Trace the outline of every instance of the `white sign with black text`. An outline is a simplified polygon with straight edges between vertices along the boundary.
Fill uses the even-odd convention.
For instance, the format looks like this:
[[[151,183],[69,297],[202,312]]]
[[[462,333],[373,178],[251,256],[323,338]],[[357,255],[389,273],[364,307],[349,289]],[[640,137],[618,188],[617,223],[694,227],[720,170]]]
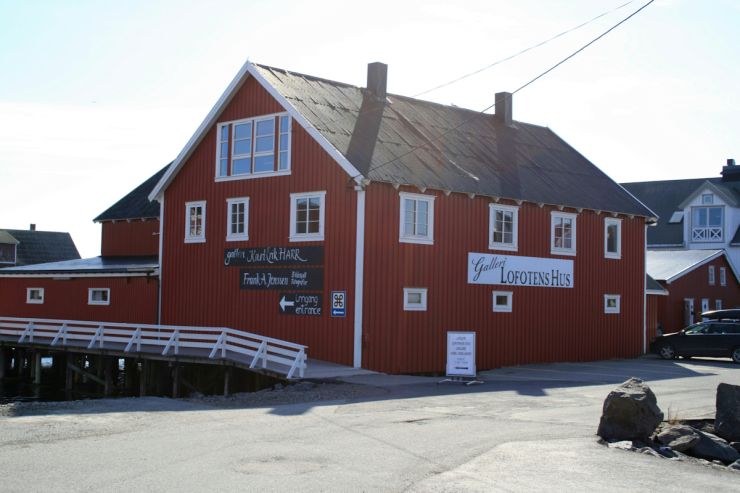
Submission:
[[[446,375],[449,377],[476,377],[477,373],[476,366],[476,336],[475,332],[463,332],[449,331],[447,334],[447,356]]]
[[[468,252],[467,284],[503,285],[512,286],[530,286],[556,288],[574,288],[573,261],[564,259],[545,258]]]

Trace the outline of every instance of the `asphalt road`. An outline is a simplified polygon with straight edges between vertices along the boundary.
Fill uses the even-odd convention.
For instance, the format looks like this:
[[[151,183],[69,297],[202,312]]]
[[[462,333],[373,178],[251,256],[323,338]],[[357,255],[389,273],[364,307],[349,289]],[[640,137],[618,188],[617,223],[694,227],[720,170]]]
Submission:
[[[353,383],[369,385],[368,395],[351,394],[353,399],[237,409],[215,408],[204,403],[154,398],[106,400],[41,407],[32,415],[0,418],[0,491],[222,491],[515,491],[740,491],[740,473],[689,463],[677,462],[604,447],[596,443],[595,433],[604,397],[614,386],[632,376],[644,378],[654,390],[664,413],[682,418],[712,416],[716,389],[720,381],[740,385],[740,367],[727,361],[665,361],[640,359],[579,364],[535,365],[485,372],[483,385],[436,384],[438,379],[376,375],[350,378]]]

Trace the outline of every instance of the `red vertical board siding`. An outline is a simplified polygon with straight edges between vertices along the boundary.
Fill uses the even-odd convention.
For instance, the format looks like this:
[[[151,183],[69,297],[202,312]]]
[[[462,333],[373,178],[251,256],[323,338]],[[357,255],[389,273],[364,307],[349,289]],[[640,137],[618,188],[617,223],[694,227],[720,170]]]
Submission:
[[[434,196],[434,245],[399,243],[400,191],[419,192],[412,188],[396,190],[388,184],[371,184],[367,193],[363,355],[363,367],[390,372],[431,372],[445,369],[446,331],[475,331],[477,335],[477,364],[480,369],[536,362],[593,360],[603,358],[636,356],[641,352],[643,331],[644,219],[622,217],[622,259],[604,259],[604,215],[584,210],[577,218],[577,257],[550,255],[550,214],[553,209],[525,203],[519,208],[518,252],[500,252],[505,255],[574,259],[574,288],[467,285],[467,252],[495,252],[488,249],[489,199],[458,194],[445,195],[434,190],[425,193]],[[428,308],[426,312],[403,312],[403,287],[424,287],[428,289]],[[494,290],[513,291],[513,313],[492,313],[492,294]],[[621,314],[604,314],[604,294],[620,294]]]
[[[150,219],[145,221],[140,220],[108,222],[102,222],[101,256],[157,256],[159,252],[159,220]]]
[[[701,301],[704,297],[709,300],[709,309],[714,311],[716,299],[721,299],[723,308],[733,308],[740,307],[740,287],[725,257],[722,256],[685,274],[669,284],[662,283],[669,293],[659,308],[658,322],[663,326],[665,333],[676,332],[684,327],[684,300],[688,298],[694,298],[694,306],[695,322],[700,320],[701,308]],[[721,266],[726,269],[726,286],[721,286],[719,272]],[[715,272],[715,282],[713,286],[709,285],[709,266],[714,266]]]
[[[157,279],[152,277],[103,277],[99,278],[74,278],[67,280],[56,280],[49,278],[0,278],[0,315],[17,317],[133,323],[155,324],[157,320]],[[110,305],[88,305],[88,288],[110,288]],[[44,304],[26,304],[27,288],[44,288]]]
[[[215,182],[216,152],[216,126],[212,127],[165,191],[162,280],[162,323],[187,325],[226,326],[307,345],[310,357],[351,365],[353,356],[353,313],[356,195],[349,177],[297,123],[291,122],[291,175],[221,182]],[[324,264],[323,315],[319,317],[280,315],[278,294],[292,290],[253,291],[239,289],[239,267],[225,267],[223,260],[225,249],[239,247],[292,246],[297,245],[324,246]],[[325,191],[325,231],[324,242],[289,243],[290,193]],[[219,122],[281,112],[283,108],[251,77],[245,83],[219,117]],[[249,197],[248,241],[226,242],[227,198]],[[206,200],[206,243],[184,243],[185,202]],[[330,317],[329,298],[331,290],[347,291],[347,312],[345,317]]]

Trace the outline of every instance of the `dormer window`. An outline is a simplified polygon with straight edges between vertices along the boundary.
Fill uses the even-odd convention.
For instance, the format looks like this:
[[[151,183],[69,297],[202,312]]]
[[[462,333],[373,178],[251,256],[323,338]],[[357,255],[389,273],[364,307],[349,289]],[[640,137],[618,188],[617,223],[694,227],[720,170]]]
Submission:
[[[0,266],[15,265],[16,261],[16,244],[8,244],[0,243]]]
[[[712,207],[694,207],[692,210],[692,222],[691,229],[692,233],[691,237],[693,242],[719,242],[723,241],[723,207],[714,206]]]
[[[710,194],[702,194],[701,199],[702,206],[703,205],[709,205],[713,204],[713,194],[709,193]]]
[[[291,120],[289,116],[283,113],[221,123],[217,125],[216,133],[217,137],[216,176],[217,181],[253,178],[286,174],[290,173],[290,139]]]

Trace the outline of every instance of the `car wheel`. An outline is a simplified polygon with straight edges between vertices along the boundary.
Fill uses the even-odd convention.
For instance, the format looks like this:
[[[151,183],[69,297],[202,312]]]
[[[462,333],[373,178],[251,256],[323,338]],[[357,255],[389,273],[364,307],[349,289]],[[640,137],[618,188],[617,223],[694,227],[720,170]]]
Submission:
[[[676,354],[675,350],[671,344],[663,344],[659,349],[659,354],[661,358],[668,360],[676,358]]]
[[[740,347],[736,347],[733,351],[731,356],[733,361],[738,364],[740,364]]]

